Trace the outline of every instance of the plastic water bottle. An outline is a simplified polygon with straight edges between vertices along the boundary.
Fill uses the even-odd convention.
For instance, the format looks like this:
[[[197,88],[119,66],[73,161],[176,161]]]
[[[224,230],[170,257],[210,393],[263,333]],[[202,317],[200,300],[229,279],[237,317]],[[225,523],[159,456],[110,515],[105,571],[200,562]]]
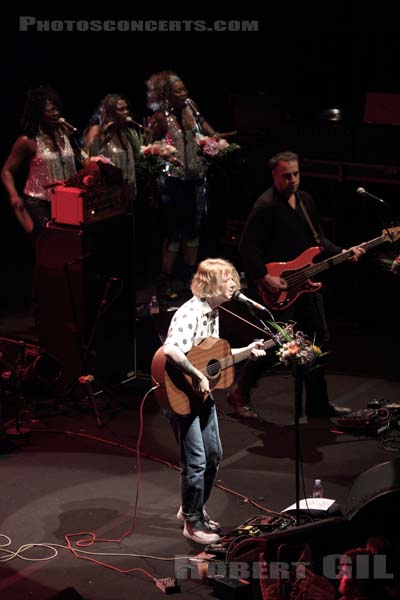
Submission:
[[[242,290],[246,290],[248,286],[247,280],[245,272],[240,272],[240,289]]]
[[[152,315],[159,314],[160,310],[159,303],[156,295],[155,295],[151,297],[151,300],[149,306],[149,314]]]
[[[323,498],[324,496],[324,489],[322,483],[320,479],[316,479],[314,485],[312,493],[312,497],[315,498]]]

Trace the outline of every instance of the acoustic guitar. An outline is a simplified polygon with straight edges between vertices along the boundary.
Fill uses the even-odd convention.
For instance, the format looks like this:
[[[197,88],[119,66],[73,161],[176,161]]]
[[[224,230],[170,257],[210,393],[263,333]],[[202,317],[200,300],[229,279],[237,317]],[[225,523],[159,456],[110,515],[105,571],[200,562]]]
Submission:
[[[348,250],[320,262],[314,263],[314,259],[322,250],[318,247],[312,247],[306,250],[295,259],[288,262],[273,262],[265,264],[269,275],[280,277],[286,280],[287,284],[287,289],[280,290],[275,294],[272,292],[261,282],[258,286],[258,291],[265,304],[270,308],[277,311],[285,309],[292,305],[299,296],[304,293],[314,292],[318,290],[322,287],[322,283],[312,281],[311,277],[350,259],[353,254],[352,250]],[[383,230],[381,236],[359,245],[366,251],[385,242],[396,242],[400,237],[400,227],[392,227],[387,230]]]
[[[194,390],[192,384],[192,377],[181,372],[166,357],[161,346],[153,357],[151,368],[152,379],[160,386],[154,391],[156,399],[160,406],[180,415],[186,415],[197,410],[206,397]],[[215,389],[225,389],[232,385],[234,377],[234,365],[250,357],[251,349],[246,349],[234,355],[230,354],[230,346],[228,342],[220,338],[209,337],[204,339],[198,346],[194,346],[187,354],[188,360],[208,378],[211,392]],[[276,345],[274,340],[269,340],[263,343],[265,350]]]

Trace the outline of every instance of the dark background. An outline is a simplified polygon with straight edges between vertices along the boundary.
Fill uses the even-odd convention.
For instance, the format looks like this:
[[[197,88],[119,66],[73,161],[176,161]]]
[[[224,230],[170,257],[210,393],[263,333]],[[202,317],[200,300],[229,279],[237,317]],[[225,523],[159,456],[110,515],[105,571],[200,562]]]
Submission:
[[[35,13],[34,9],[21,7],[18,15],[34,15],[38,19],[190,19],[259,20],[259,32],[19,32],[18,16],[4,18],[2,24],[2,122],[1,163],[5,160],[19,132],[19,120],[27,88],[48,83],[57,90],[63,100],[65,117],[83,131],[98,102],[105,94],[115,91],[125,94],[130,99],[133,117],[140,122],[147,114],[145,81],[151,73],[166,68],[174,70],[182,77],[204,116],[219,131],[238,129],[237,141],[243,149],[227,175],[217,173],[210,183],[210,216],[204,253],[222,254],[237,261],[235,241],[229,241],[231,228],[239,230],[256,197],[271,183],[265,160],[277,151],[289,149],[299,152],[302,158],[380,165],[399,165],[399,126],[363,123],[366,98],[369,92],[400,94],[400,81],[398,63],[400,43],[389,13],[375,10],[371,13],[337,3],[325,7],[309,5],[294,8],[290,6],[268,6],[268,14],[262,17],[250,8],[207,16],[205,9],[194,16],[180,13],[144,13],[145,7],[119,13],[110,6],[108,11]],[[355,189],[360,185],[388,201],[395,216],[399,213],[397,174],[379,182],[329,180],[319,176],[303,176],[302,187],[314,194],[330,235],[340,244],[347,246],[375,237],[388,217],[381,208],[356,196]],[[30,243],[11,214],[3,188],[0,205],[3,284],[0,302],[4,306],[14,305],[29,292],[20,290],[30,271],[32,260]],[[140,199],[137,209],[138,284],[155,268],[148,263],[149,254],[157,253],[155,214],[149,212],[144,199]],[[345,289],[346,305],[352,286],[369,286],[364,301],[369,305],[371,276],[377,286],[389,285],[387,297],[398,291],[393,277],[369,265],[355,272],[344,267],[338,279],[334,274],[326,285]],[[340,107],[343,117],[339,123],[322,119],[324,109]],[[331,303],[340,314],[341,300]]]

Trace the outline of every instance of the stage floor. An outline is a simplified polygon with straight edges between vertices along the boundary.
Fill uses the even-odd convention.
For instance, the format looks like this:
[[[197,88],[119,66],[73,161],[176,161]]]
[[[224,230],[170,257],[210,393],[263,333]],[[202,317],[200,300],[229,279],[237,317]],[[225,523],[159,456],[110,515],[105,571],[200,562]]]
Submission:
[[[50,401],[30,402],[23,425],[32,429],[28,439],[9,439],[17,446],[14,452],[0,455],[1,471],[1,560],[11,559],[1,565],[0,591],[3,597],[14,600],[45,600],[71,586],[86,600],[129,600],[133,598],[160,598],[162,593],[142,570],[157,578],[175,576],[176,557],[196,556],[203,548],[183,538],[181,524],[175,517],[180,502],[177,447],[170,427],[151,393],[144,401],[141,424],[140,405],[150,382],[142,378],[119,389],[119,399],[97,396],[104,427],[98,428],[92,409],[67,401],[56,409]],[[269,510],[280,511],[295,502],[295,438],[293,424],[293,380],[290,374],[277,373],[261,378],[252,398],[262,420],[239,421],[232,416],[223,391],[216,392],[224,454],[218,484],[206,508],[221,524],[226,534],[251,517],[265,513],[252,505],[251,500]],[[346,497],[357,477],[372,467],[399,458],[400,436],[394,426],[380,436],[348,433],[329,420],[309,420],[303,417],[300,424],[302,466],[301,497],[310,494],[315,477],[323,480],[326,496],[336,500],[343,510],[346,505]],[[370,399],[383,397],[391,403],[399,400],[399,382],[392,378],[352,375],[348,373],[328,372],[331,399],[340,405],[362,410]],[[199,598],[211,596],[214,589],[197,578],[179,580],[182,598]],[[81,549],[92,553],[75,557],[66,546],[65,535],[77,533],[73,543],[94,533],[103,542]],[[372,522],[354,543],[360,546],[374,530]],[[142,426],[140,465],[134,452]],[[121,543],[106,540],[117,540],[129,530],[133,530]],[[110,568],[89,562],[88,558],[109,564]],[[29,544],[48,544],[41,547],[20,549]],[[335,546],[348,544],[343,537]],[[112,569],[130,571],[123,574]],[[252,596],[257,598],[257,585]],[[332,544],[335,536],[331,530]]]

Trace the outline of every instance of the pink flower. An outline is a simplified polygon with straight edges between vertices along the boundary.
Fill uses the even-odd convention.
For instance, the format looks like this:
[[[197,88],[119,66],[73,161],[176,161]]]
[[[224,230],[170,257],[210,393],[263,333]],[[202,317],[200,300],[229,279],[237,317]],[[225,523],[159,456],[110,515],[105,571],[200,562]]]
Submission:
[[[161,156],[162,156],[167,159],[177,152],[175,147],[172,145],[167,143],[163,145],[162,144],[160,151]]]
[[[219,153],[219,149],[218,142],[213,138],[208,138],[207,142],[206,143],[203,147],[204,154],[210,156],[217,156]]]
[[[224,139],[222,138],[218,140],[218,145],[220,150],[224,150],[228,148],[229,147],[229,143]]]

